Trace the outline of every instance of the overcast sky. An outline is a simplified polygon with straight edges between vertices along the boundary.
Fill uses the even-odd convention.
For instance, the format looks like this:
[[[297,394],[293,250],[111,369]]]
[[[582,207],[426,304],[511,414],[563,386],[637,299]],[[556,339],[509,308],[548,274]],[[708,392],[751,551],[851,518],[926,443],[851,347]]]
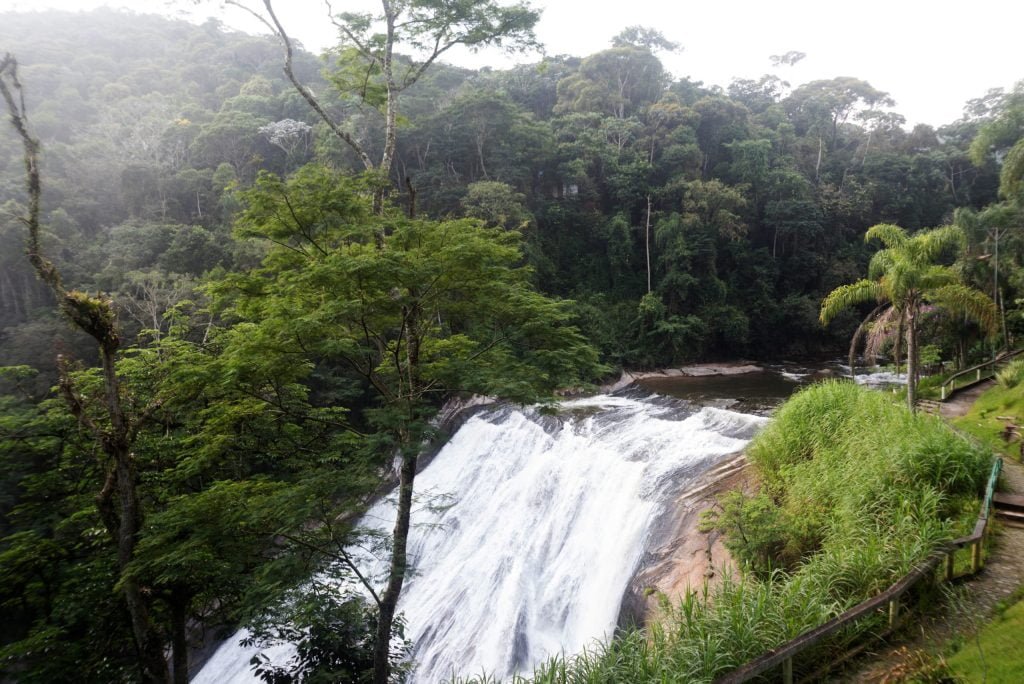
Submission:
[[[1024,77],[1024,61],[1017,36],[1024,25],[1024,3],[1019,0],[977,0],[955,3],[950,0],[858,0],[848,3],[819,0],[706,0],[699,2],[652,0],[536,0],[531,4],[544,10],[536,33],[549,54],[587,55],[608,47],[610,38],[629,25],[651,26],[684,47],[680,53],[660,55],[671,73],[726,87],[733,78],[756,78],[771,72],[796,85],[815,79],[851,76],[863,79],[896,99],[896,111],[907,117],[909,124],[923,122],[938,126],[959,118],[966,100],[981,96],[991,87],[1009,88]],[[318,50],[334,41],[334,29],[326,20],[322,0],[278,0],[276,6],[286,29],[310,49]],[[101,5],[128,7],[136,11],[174,13],[173,3],[157,0],[0,0],[0,9],[28,11],[45,7],[79,9]],[[498,52],[452,54],[448,61],[475,68],[487,64],[501,69],[519,61],[538,61],[539,54],[524,55],[512,60]],[[217,2],[210,2],[200,11],[217,14],[226,24],[255,32],[259,29],[236,10],[217,11]],[[793,50],[804,52],[808,57],[796,66],[773,69],[768,56]],[[374,8],[372,0],[333,0],[335,11]]]

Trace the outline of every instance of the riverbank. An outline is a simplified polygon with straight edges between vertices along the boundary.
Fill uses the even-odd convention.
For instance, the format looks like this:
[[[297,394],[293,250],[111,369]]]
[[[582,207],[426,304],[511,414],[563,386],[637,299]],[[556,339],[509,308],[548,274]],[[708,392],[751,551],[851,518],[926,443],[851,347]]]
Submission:
[[[764,368],[748,361],[738,361],[712,364],[699,364],[649,371],[633,371],[623,370],[618,379],[600,387],[600,393],[613,393],[641,380],[656,378],[690,377],[727,376],[740,375],[748,373],[764,372]]]

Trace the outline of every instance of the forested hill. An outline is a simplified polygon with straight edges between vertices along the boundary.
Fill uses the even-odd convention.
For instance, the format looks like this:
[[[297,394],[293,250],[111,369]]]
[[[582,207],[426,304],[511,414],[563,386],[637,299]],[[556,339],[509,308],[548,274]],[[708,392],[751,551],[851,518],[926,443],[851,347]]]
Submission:
[[[758,80],[735,81],[725,91],[667,75],[656,54],[659,44],[626,31],[606,50],[586,57],[559,56],[508,71],[471,71],[437,64],[403,97],[393,185],[415,188],[419,212],[432,217],[471,215],[525,233],[528,258],[543,292],[574,299],[579,325],[612,364],[651,366],[710,356],[779,356],[840,348],[845,326],[823,331],[816,318],[822,294],[863,274],[868,253],[862,237],[867,227],[884,220],[912,229],[946,223],[957,206],[980,207],[995,200],[999,172],[994,162],[973,166],[966,149],[990,110],[979,99],[971,116],[936,130],[922,124],[908,132],[888,95],[853,77],[788,85],[784,64]],[[281,74],[282,51],[275,41],[229,31],[212,20],[202,25],[101,10],[82,14],[0,14],[0,49],[18,56],[32,124],[43,143],[47,248],[73,286],[120,294],[129,328],[154,327],[153,300],[169,306],[209,269],[247,266],[255,259],[251,246],[231,241],[230,226],[238,191],[250,185],[261,168],[283,175],[314,159],[359,171],[355,156],[334,138]],[[71,345],[88,352],[51,313],[48,297],[23,258],[21,225],[5,210],[0,219],[0,363],[52,367],[54,352]],[[299,50],[295,70],[371,151],[380,147],[382,123],[379,113],[334,86],[351,85],[352,73]],[[7,126],[0,129],[0,203],[24,201],[21,147]]]
[[[1024,248],[1019,231],[1024,154],[1024,85],[968,103],[968,117],[944,127],[906,130],[888,95],[853,77],[787,85],[785,54],[773,74],[720,89],[667,75],[658,55],[673,47],[657,31],[629,26],[597,55],[555,57],[507,71],[461,69],[399,55],[412,44],[442,46],[447,39],[532,47],[538,13],[527,5],[488,0],[414,0],[380,6],[399,36],[375,36],[369,19],[341,14],[349,42],[323,58],[296,49],[294,69],[301,93],[284,76],[285,53],[278,41],[231,32],[213,20],[201,25],[107,11],[0,16],[0,446],[0,682],[187,681],[207,628],[247,626],[257,647],[299,640],[291,673],[256,658],[266,680],[395,681],[409,652],[398,604],[409,565],[413,508],[450,505],[446,493],[413,492],[422,446],[443,437],[434,419],[447,399],[479,393],[531,405],[623,367],[651,367],[710,357],[777,358],[845,349],[858,312],[831,296],[829,329],[817,322],[823,295],[863,277],[872,250],[864,231],[883,221],[885,275],[904,269],[891,288],[857,291],[889,296],[888,323],[907,332],[909,359],[967,358],[982,331],[957,316],[917,315],[921,294],[905,282],[963,283],[999,294],[1003,341],[1024,332]],[[382,536],[353,527],[372,499],[396,483],[394,534]],[[961,246],[955,275],[936,233],[916,231],[955,220],[959,229],[937,232]],[[41,144],[42,212],[33,194],[34,134]],[[981,294],[959,286],[942,291],[976,303]],[[366,575],[362,552],[377,556],[382,573]],[[916,355],[917,329],[930,344]],[[367,594],[338,590],[361,583]]]

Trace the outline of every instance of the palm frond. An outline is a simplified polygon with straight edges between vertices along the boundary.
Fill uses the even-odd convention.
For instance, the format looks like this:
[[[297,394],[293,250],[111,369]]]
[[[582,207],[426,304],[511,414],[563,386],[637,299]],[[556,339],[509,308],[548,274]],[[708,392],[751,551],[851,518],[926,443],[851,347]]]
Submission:
[[[957,273],[952,267],[933,265],[925,269],[920,275],[918,279],[918,286],[922,291],[933,290],[946,286],[960,283],[960,279]]]
[[[823,325],[827,325],[841,311],[852,305],[870,301],[880,302],[886,300],[886,293],[881,284],[870,280],[861,280],[854,283],[838,287],[826,296],[822,303],[819,318]]]
[[[887,248],[896,249],[902,248],[908,240],[908,235],[904,229],[894,224],[886,224],[877,224],[868,229],[865,235],[866,242],[872,239],[879,239]]]
[[[960,284],[950,284],[938,288],[926,294],[927,300],[942,307],[955,314],[962,315],[976,322],[990,335],[996,334],[998,313],[996,305],[990,297],[976,289]]]
[[[894,266],[897,256],[893,249],[882,249],[874,254],[869,263],[868,279],[876,280],[889,271]]]
[[[946,251],[952,249],[963,249],[966,245],[966,235],[961,227],[953,225],[948,225],[933,229],[914,235],[911,241],[915,249],[915,256],[920,259],[922,264],[934,261]]]
[[[898,332],[903,320],[903,311],[890,307],[877,318],[866,337],[864,356],[867,361],[874,363],[887,341],[893,338]]]
[[[891,303],[884,303],[877,307],[863,319],[852,337],[848,355],[851,377],[854,377],[854,368],[857,346],[859,342],[868,332],[875,325],[877,320],[888,315],[887,310],[891,311]],[[871,358],[866,351],[864,357]]]

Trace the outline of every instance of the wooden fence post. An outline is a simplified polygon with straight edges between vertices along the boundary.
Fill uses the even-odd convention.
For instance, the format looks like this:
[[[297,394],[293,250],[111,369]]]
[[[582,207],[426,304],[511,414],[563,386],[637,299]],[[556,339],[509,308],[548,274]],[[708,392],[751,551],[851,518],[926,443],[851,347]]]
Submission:
[[[793,661],[791,657],[783,661],[783,680],[784,684],[793,684]]]
[[[952,580],[954,578],[955,550],[949,552],[946,558],[945,579],[947,582]]]

